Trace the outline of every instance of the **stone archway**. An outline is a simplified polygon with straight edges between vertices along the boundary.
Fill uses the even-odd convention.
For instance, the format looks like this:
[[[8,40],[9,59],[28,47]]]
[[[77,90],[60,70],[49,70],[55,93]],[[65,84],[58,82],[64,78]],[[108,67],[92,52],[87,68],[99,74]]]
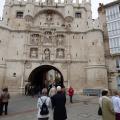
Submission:
[[[63,83],[64,79],[62,74],[56,67],[49,65],[43,65],[41,66],[40,66],[34,69],[30,74],[28,80],[30,84],[34,87],[34,92],[36,95],[39,91],[40,93],[42,89],[46,87],[47,89],[51,83],[54,82],[56,83],[56,86],[59,85],[62,87],[65,85]],[[53,72],[54,76],[52,78],[50,72]]]

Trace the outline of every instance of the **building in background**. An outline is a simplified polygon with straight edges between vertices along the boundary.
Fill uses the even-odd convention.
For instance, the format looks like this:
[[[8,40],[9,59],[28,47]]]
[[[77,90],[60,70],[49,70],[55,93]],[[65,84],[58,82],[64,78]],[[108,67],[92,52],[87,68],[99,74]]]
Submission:
[[[105,5],[101,4],[100,5],[99,10],[98,8],[100,23],[102,24],[104,33],[104,46],[105,50],[106,64],[108,68],[108,76],[109,88],[112,89],[119,89],[120,91],[120,1],[118,0],[116,1],[115,1]]]
[[[98,19],[92,20],[91,4],[91,0],[83,0],[81,4],[78,0],[77,0],[73,4],[73,0],[65,0],[62,2],[59,0],[56,2],[53,0],[44,0],[46,1],[38,0],[6,0],[3,13],[3,19],[0,23],[0,80],[0,87],[8,86],[10,91],[17,92],[21,92],[24,88],[26,83],[28,82],[36,88],[41,88],[46,87],[54,81],[58,83],[67,87],[71,85],[77,92],[81,92],[85,88],[91,88],[102,89],[108,87],[107,68],[105,62],[103,42],[103,32],[100,24]]]

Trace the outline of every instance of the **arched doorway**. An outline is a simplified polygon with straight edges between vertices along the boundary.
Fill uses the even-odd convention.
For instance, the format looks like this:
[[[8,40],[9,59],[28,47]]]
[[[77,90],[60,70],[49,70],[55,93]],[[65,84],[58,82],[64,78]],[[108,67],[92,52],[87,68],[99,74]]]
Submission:
[[[38,94],[36,93],[41,92],[42,89],[45,88],[49,88],[50,84],[52,84],[54,82],[56,86],[59,85],[62,87],[64,86],[63,83],[64,79],[63,81],[63,76],[59,70],[53,66],[49,65],[44,65],[40,66],[34,69],[30,74],[30,75],[28,79],[29,83],[33,86],[34,90],[34,94]]]

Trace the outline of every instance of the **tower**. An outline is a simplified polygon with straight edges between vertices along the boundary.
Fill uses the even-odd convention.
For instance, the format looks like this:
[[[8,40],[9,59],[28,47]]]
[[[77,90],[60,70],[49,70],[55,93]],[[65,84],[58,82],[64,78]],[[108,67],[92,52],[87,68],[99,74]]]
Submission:
[[[5,2],[3,14],[3,21],[5,25],[8,25],[9,21],[10,17],[9,19],[10,15],[9,17],[10,13],[10,0],[5,0]]]
[[[28,0],[27,3],[24,14],[24,19],[25,17],[26,21],[32,21],[32,20],[34,16],[34,1],[32,0]]]
[[[73,1],[71,0],[65,0],[65,18],[67,22],[71,22],[72,21],[74,17],[74,13],[72,12],[74,12],[73,7],[73,3],[72,5]]]

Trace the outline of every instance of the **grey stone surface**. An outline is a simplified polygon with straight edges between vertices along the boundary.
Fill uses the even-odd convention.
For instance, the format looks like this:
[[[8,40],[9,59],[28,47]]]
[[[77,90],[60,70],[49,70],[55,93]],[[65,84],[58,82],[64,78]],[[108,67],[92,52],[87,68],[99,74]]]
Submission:
[[[71,104],[70,105],[68,95],[67,98],[67,102],[66,106],[67,110],[68,118],[67,120],[100,120],[101,118],[97,115],[98,105],[98,97],[93,97],[85,96],[75,95],[73,100],[74,102],[75,103]],[[4,115],[0,117],[0,120],[37,120],[37,110],[36,106],[37,102],[37,97],[33,98],[29,96],[25,97],[27,96],[18,95],[20,96],[16,95],[18,96],[12,96],[11,101],[10,99],[9,106],[8,115],[6,116]],[[51,110],[51,115],[50,120],[54,120],[52,118],[52,112]]]

